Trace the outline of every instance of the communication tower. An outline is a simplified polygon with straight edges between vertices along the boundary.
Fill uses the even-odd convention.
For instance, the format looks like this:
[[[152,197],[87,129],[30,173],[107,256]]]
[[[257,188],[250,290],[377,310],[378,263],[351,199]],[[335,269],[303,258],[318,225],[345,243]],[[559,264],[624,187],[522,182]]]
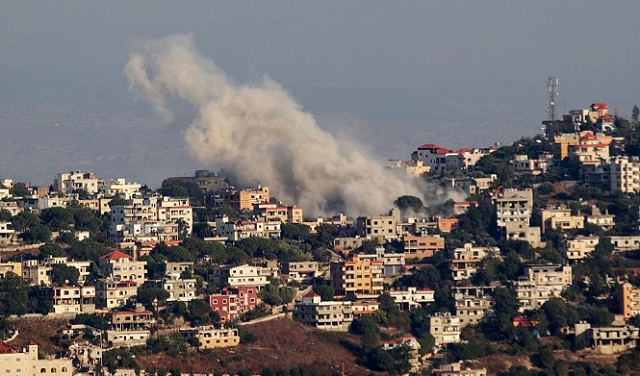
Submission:
[[[552,122],[556,120],[555,113],[556,102],[556,98],[558,95],[558,79],[550,75],[548,78],[547,84],[549,96],[549,107],[547,111],[549,114],[549,120]]]

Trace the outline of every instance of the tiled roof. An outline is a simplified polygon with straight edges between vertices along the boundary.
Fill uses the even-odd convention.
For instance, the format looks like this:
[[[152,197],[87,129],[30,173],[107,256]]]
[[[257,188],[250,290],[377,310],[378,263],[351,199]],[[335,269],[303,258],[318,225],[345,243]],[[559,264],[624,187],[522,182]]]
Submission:
[[[115,250],[102,257],[100,259],[112,260],[113,259],[122,259],[124,258],[131,259],[132,257],[118,250]]]

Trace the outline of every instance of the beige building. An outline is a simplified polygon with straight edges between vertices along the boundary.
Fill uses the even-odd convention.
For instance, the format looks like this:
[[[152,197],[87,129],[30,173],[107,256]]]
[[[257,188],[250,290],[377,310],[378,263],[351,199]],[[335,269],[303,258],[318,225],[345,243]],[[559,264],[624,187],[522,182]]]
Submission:
[[[438,369],[434,369],[431,373],[432,376],[487,376],[488,374],[486,368],[473,368],[469,367],[469,364],[465,364],[461,361],[457,363],[445,364],[441,364]]]
[[[296,206],[281,206],[271,203],[266,203],[264,204],[260,204],[254,205],[253,211],[255,215],[262,217],[270,221],[280,221],[284,223],[303,223],[303,211],[302,207]]]
[[[416,308],[423,307],[435,301],[434,296],[434,290],[422,289],[419,290],[415,287],[410,287],[405,290],[389,291],[389,293],[398,305],[400,310],[407,311]]]
[[[5,263],[0,263],[0,279],[4,279],[6,277],[7,273],[12,273],[18,276],[22,276],[22,264],[19,262],[3,262]]]
[[[18,238],[16,231],[14,230],[11,222],[4,222],[0,221],[0,245],[7,244],[12,244],[17,242]]]
[[[607,231],[612,230],[615,225],[615,215],[608,213],[608,210],[605,210],[605,213],[601,213],[601,212],[597,206],[593,206],[591,210],[591,215],[586,216],[586,222],[600,226],[603,230]]]
[[[99,266],[102,271],[107,277],[117,281],[132,281],[138,286],[142,285],[147,280],[146,261],[136,261],[129,255],[117,250],[115,250],[104,256],[99,259]]]
[[[620,252],[624,252],[636,250],[640,249],[640,236],[609,236],[612,245],[614,246],[616,251]]]
[[[259,186],[255,189],[238,190],[232,189],[227,189],[216,198],[216,205],[220,206],[223,205],[228,205],[238,211],[246,211],[253,210],[254,205],[265,204],[270,202],[270,197],[269,188]]]
[[[203,349],[220,348],[237,346],[240,342],[240,337],[236,328],[223,328],[217,329],[212,326],[203,326],[199,327],[180,328],[179,333],[188,338],[197,338],[200,344],[199,349]]]
[[[60,193],[69,194],[75,191],[84,190],[91,194],[97,193],[101,182],[97,179],[96,174],[91,172],[87,173],[76,171],[72,171],[68,173],[58,173],[55,179],[54,178],[53,190]]]
[[[530,227],[528,221],[511,221],[506,223],[505,227],[503,229],[506,239],[513,240],[518,240],[525,241],[535,248],[540,247],[545,245],[541,240],[541,231],[540,227]]]
[[[96,290],[94,286],[59,286],[46,289],[44,291],[52,302],[52,313],[57,314],[71,314],[86,313],[90,314],[95,312],[96,306],[95,304]]]
[[[348,301],[323,301],[319,295],[312,291],[303,296],[301,301],[295,303],[293,315],[293,319],[302,323],[316,327],[318,329],[330,331],[339,331],[344,332],[348,331],[349,326],[353,320],[353,313],[352,302]]]
[[[559,249],[568,263],[573,264],[580,262],[588,257],[598,244],[600,240],[600,238],[596,236],[585,236],[579,235],[572,239],[565,238],[561,239]]]
[[[183,279],[172,275],[168,275],[160,280],[149,281],[145,282],[142,288],[160,288],[168,292],[170,294],[166,301],[176,301],[187,302],[196,298],[196,278],[187,278]]]
[[[437,313],[426,318],[422,325],[422,330],[431,334],[435,340],[435,346],[438,347],[452,343],[460,343],[460,336],[461,324],[457,316],[446,313]]]
[[[316,277],[320,276],[320,265],[315,261],[301,261],[299,262],[292,262],[284,263],[282,273],[287,276],[289,281],[294,281],[298,282],[302,284],[308,285],[312,284]]]
[[[4,375],[27,375],[32,376],[39,375],[72,376],[75,370],[72,364],[72,360],[67,358],[54,359],[49,356],[45,359],[39,359],[38,345],[32,342],[22,349],[18,349],[2,342],[0,345],[0,372]]]
[[[539,309],[545,302],[551,298],[561,298],[561,294],[563,290],[572,284],[572,270],[571,266],[565,265],[526,265],[524,269],[524,276],[514,282],[514,285],[520,305],[520,312],[532,309]]]
[[[336,251],[342,252],[347,251],[347,252],[359,247],[362,246],[363,242],[368,239],[365,237],[356,236],[354,237],[339,237],[335,238],[333,244],[335,252]]]
[[[548,166],[552,164],[551,155],[542,155],[537,159],[531,159],[526,155],[516,155],[510,162],[516,173],[538,175],[546,172],[548,167]]]
[[[99,308],[104,308],[111,309],[120,307],[126,304],[127,300],[134,296],[136,296],[138,287],[135,282],[128,280],[118,281],[111,279],[102,278],[95,281],[96,292],[96,306]]]
[[[492,311],[495,303],[491,295],[495,287],[477,286],[472,286],[466,287],[458,286],[453,288],[452,292],[455,302],[456,315],[459,319],[461,327],[479,324],[485,316]]]
[[[630,350],[635,349],[640,335],[640,328],[633,326],[617,326],[592,328],[591,325],[583,321],[574,325],[575,336],[574,340],[577,347],[589,347],[598,352],[605,355],[611,355]]]
[[[584,217],[580,216],[572,216],[571,209],[564,207],[558,207],[556,208],[548,208],[541,211],[542,231],[544,233],[549,230],[555,230],[559,229],[564,230],[584,228]]]
[[[383,243],[387,240],[393,240],[398,238],[398,226],[401,222],[400,212],[397,208],[390,211],[389,215],[382,215],[366,217],[358,217],[356,220],[356,231],[359,236],[371,239],[373,238],[378,239],[379,243]]]
[[[428,236],[417,236],[406,234],[402,236],[403,244],[403,248],[405,259],[420,259],[432,257],[436,252],[443,251],[445,247],[445,240],[438,235]]]
[[[453,258],[450,263],[450,268],[454,281],[458,281],[470,278],[477,270],[480,266],[483,259],[490,256],[495,257],[500,257],[500,250],[496,247],[475,247],[470,243],[466,243],[463,248],[456,248],[453,253]]]

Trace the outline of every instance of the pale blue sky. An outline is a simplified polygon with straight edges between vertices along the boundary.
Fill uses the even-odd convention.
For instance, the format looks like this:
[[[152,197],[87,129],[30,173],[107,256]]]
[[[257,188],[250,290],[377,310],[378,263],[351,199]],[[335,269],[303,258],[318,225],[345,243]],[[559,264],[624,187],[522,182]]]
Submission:
[[[203,2],[149,1],[121,2],[73,1],[0,2],[0,176],[49,185],[58,170],[91,170],[106,178],[122,176],[155,186],[166,176],[191,173],[192,169],[205,167],[188,158],[178,125],[164,126],[146,102],[134,101],[121,70],[137,43],[178,33],[192,33],[198,49],[238,82],[255,81],[265,74],[279,82],[328,130],[356,137],[383,158],[408,158],[412,150],[421,143],[434,142],[446,147],[483,146],[537,133],[546,115],[546,79],[550,74],[559,78],[559,109],[577,109],[602,101],[628,118],[633,104],[640,104],[640,2],[636,0],[603,1],[583,0],[549,1],[486,0],[482,1],[325,1]]]

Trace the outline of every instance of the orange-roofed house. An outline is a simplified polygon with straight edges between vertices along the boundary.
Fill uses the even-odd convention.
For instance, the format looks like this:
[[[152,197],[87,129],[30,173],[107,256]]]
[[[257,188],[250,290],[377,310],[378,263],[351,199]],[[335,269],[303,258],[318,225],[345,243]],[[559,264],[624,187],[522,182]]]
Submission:
[[[147,276],[146,265],[146,261],[136,261],[129,255],[119,250],[115,250],[100,258],[99,261],[99,267],[107,277],[116,281],[132,281],[138,286],[142,285],[146,280]]]

